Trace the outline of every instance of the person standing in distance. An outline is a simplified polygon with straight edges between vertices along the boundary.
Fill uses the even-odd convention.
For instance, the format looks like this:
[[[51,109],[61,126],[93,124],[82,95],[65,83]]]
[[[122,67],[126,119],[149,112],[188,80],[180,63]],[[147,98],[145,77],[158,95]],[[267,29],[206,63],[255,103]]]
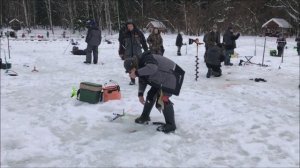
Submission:
[[[96,64],[98,63],[98,47],[101,43],[102,38],[101,35],[101,31],[98,27],[95,21],[91,20],[88,24],[88,30],[85,42],[87,43],[86,54],[86,61],[83,63],[90,64],[91,64],[91,55],[93,52],[93,63]]]

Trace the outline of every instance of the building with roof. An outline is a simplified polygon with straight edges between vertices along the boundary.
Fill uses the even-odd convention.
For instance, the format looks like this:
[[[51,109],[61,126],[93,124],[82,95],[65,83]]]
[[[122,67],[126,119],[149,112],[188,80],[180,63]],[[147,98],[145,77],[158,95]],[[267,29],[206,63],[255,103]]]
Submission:
[[[283,34],[288,36],[292,34],[292,28],[293,28],[290,23],[288,23],[285,19],[279,18],[272,18],[262,25],[262,28],[264,32],[265,36],[279,37],[279,34]]]
[[[14,31],[22,30],[21,29],[21,24],[24,22],[22,22],[17,19],[11,19],[13,20],[9,21],[9,24]]]
[[[161,22],[159,21],[151,21],[147,24],[146,29],[151,32],[153,32],[151,31],[155,28],[157,28],[161,31],[159,32],[165,33],[167,30],[166,26]]]

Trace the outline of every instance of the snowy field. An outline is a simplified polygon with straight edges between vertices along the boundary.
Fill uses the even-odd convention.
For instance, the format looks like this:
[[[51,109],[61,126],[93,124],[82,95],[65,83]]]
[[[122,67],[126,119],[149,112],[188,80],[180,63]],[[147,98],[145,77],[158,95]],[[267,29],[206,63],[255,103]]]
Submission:
[[[64,39],[46,41],[10,40],[11,58],[7,60],[12,63],[12,70],[18,73],[18,76],[9,76],[1,69],[1,167],[8,167],[299,167],[299,56],[294,48],[296,44],[293,38],[287,39],[287,48],[285,52],[284,62],[280,65],[281,58],[269,56],[269,49],[276,49],[276,38],[267,38],[265,62],[269,67],[262,67],[252,64],[238,67],[239,59],[245,60],[244,56],[254,55],[254,37],[242,37],[238,39],[236,51],[240,57],[231,59],[235,66],[229,67],[222,67],[223,77],[209,79],[205,77],[207,70],[203,60],[204,46],[200,46],[199,50],[200,64],[198,82],[194,80],[196,48],[195,44],[183,48],[181,57],[176,56],[175,35],[163,35],[165,50],[165,56],[175,61],[187,72],[180,96],[173,96],[176,123],[178,128],[174,134],[164,134],[155,130],[157,126],[149,125],[136,125],[133,120],[140,115],[143,107],[138,101],[137,94],[137,86],[129,86],[128,75],[124,73],[123,63],[118,54],[118,35],[114,35],[109,38],[114,44],[108,44],[104,42],[100,45],[99,59],[101,63],[89,65],[83,64],[85,56],[76,56],[69,54],[72,46]],[[78,88],[80,82],[87,81],[103,84],[110,80],[117,81],[121,85],[122,99],[105,103],[91,104],[80,102],[70,97],[72,87]],[[257,55],[251,61],[255,63],[261,63],[263,50],[264,38],[257,38]],[[164,121],[163,115],[153,108],[151,115],[152,121]],[[112,122],[108,119],[115,113],[122,113],[123,109],[127,115]],[[2,39],[2,51],[1,56],[4,60],[4,48],[7,57],[7,40]],[[86,45],[83,39],[78,36],[79,48],[84,49]],[[268,82],[255,82],[250,78],[264,78]],[[31,72],[35,65],[39,72]],[[184,36],[184,43],[190,37]]]

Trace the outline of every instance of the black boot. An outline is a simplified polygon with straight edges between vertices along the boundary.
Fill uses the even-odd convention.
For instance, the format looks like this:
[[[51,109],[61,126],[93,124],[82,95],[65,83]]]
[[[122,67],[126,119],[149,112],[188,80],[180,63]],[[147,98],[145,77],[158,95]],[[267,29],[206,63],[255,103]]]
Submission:
[[[150,120],[150,113],[154,105],[155,101],[146,100],[141,116],[135,119],[135,123],[142,124],[147,124]]]
[[[208,77],[209,79],[212,74],[212,70],[213,69],[209,68],[207,73],[206,75],[207,79]]]
[[[214,75],[214,77],[220,77],[222,75],[222,71],[220,70],[218,71],[212,71],[212,75]]]
[[[176,128],[175,121],[173,105],[174,104],[170,103],[164,106],[163,114],[165,118],[166,124],[158,127],[157,130],[157,131],[161,131],[165,133],[167,133],[174,132]]]

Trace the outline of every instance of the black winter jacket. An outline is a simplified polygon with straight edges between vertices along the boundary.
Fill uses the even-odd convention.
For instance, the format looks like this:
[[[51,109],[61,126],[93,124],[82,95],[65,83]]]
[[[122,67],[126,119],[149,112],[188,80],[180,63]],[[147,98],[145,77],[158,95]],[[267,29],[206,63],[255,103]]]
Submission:
[[[277,42],[276,40],[277,44],[277,47],[282,48],[284,48],[286,44],[286,39],[284,37],[281,37],[277,38]]]
[[[224,55],[221,48],[217,46],[211,46],[213,47],[209,47],[206,53],[205,57],[205,61],[207,64],[216,65],[221,65],[221,62],[223,62],[225,57],[224,56]]]
[[[297,42],[297,46],[300,47],[300,36],[296,38],[295,41]]]
[[[89,27],[87,34],[85,42],[89,44],[87,45],[97,46],[101,44],[102,37],[101,36],[101,29],[100,31],[98,27],[91,27],[90,29]]]
[[[176,46],[182,46],[183,44],[183,39],[181,34],[180,33],[177,35],[176,42]]]
[[[236,48],[236,41],[239,37],[240,35],[239,33],[235,35],[231,31],[227,30],[223,36],[223,43],[225,47],[226,50],[232,50]]]
[[[140,56],[142,53],[142,47],[145,52],[146,50],[147,52],[148,48],[145,37],[141,31],[139,29],[135,28],[131,31],[126,30],[126,31],[123,37],[122,38],[124,39],[120,39],[121,43],[125,50],[125,56],[127,57]]]
[[[220,45],[220,34],[219,32],[215,32],[211,31],[212,32],[207,32],[209,33],[205,34],[203,41],[205,42],[205,47],[208,48],[213,46]]]

